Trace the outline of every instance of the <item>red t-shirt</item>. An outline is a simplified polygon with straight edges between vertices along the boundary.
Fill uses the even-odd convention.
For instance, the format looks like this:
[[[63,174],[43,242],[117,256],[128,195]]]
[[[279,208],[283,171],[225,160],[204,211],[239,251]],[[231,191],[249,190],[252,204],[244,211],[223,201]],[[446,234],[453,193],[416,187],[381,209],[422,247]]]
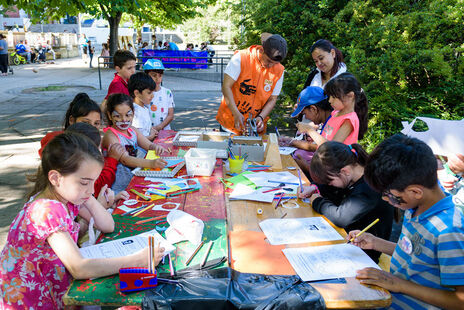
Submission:
[[[112,81],[109,86],[107,96],[106,94],[105,100],[107,99],[109,95],[116,93],[121,93],[129,95],[128,86],[127,81],[126,81],[116,73]]]

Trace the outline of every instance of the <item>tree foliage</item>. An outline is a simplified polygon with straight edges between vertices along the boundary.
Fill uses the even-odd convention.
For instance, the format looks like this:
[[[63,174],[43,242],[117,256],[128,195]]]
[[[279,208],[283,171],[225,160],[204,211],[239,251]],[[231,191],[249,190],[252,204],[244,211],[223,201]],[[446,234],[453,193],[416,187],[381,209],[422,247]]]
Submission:
[[[400,121],[410,120],[419,115],[448,119],[460,119],[464,117],[464,60],[462,56],[464,49],[464,2],[457,0],[326,0],[303,1],[281,0],[265,0],[249,3],[243,23],[246,29],[246,39],[243,46],[259,42],[259,34],[264,31],[280,34],[288,40],[289,54],[285,61],[286,71],[280,109],[275,109],[274,119],[289,122],[286,117],[303,85],[308,72],[315,66],[308,49],[315,41],[321,38],[329,39],[343,52],[348,70],[357,76],[368,96],[370,112],[369,131],[362,143],[370,149],[386,137],[402,129]]]
[[[118,0],[73,0],[69,1],[61,0],[0,0],[0,4],[5,5],[13,4],[31,14],[33,20],[40,20],[57,19],[67,14],[76,15],[79,13],[87,13],[99,18],[104,18],[109,22],[110,28],[110,51],[113,55],[117,48],[118,28],[123,12],[131,15],[138,25],[148,23],[156,26],[169,27],[182,23],[184,19],[191,18],[197,14],[196,8],[205,6],[215,0],[136,0],[132,1]]]

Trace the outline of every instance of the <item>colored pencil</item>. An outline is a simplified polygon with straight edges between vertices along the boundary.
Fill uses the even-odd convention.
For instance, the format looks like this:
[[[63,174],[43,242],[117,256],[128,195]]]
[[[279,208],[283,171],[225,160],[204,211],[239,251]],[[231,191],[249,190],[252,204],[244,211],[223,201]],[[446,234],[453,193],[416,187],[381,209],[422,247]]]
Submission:
[[[379,222],[379,218],[378,218],[375,220],[365,228],[348,241],[347,243],[349,243],[353,242],[355,238],[359,237],[361,235],[374,225],[378,222]]]
[[[282,215],[281,218],[282,219],[287,216],[287,213],[286,213]]]
[[[166,190],[166,187],[155,187],[147,185],[140,185],[136,184],[135,186],[134,184],[134,187],[143,188],[149,188],[161,190]]]
[[[159,220],[164,218],[167,217],[167,213],[166,215],[163,215],[152,218],[147,219],[139,221],[135,223],[137,225],[145,223],[152,221]]]
[[[276,210],[279,205],[281,201],[283,196],[284,196],[283,192],[280,196],[280,197],[275,207]]]
[[[171,277],[173,277],[175,274],[173,265],[170,253],[168,255],[169,264],[170,272]]]
[[[203,268],[205,265],[207,261],[207,258],[210,252],[213,245],[213,241],[210,241],[208,245],[208,247],[203,258],[202,262],[200,266],[200,268]]]
[[[146,207],[147,207],[147,205],[143,205],[141,206],[136,208],[132,210],[126,212],[121,215],[123,216],[128,215],[138,211]]]
[[[139,192],[134,189],[130,189],[130,191],[138,196],[143,199],[148,201],[152,198]]]
[[[198,188],[194,189],[192,189],[178,192],[170,193],[167,194],[167,198],[176,196],[186,193],[195,192],[193,191],[197,191],[200,189]]]
[[[188,266],[190,262],[191,262],[194,257],[198,252],[203,245],[205,243],[202,241],[197,247],[194,251],[190,256],[186,262],[185,265]]]
[[[138,216],[140,214],[153,207],[155,205],[153,204],[150,205],[143,209],[132,215],[132,217]]]
[[[299,185],[299,183],[288,182],[276,181],[272,180],[268,180],[269,183],[280,183],[278,184],[282,183],[292,185]]]
[[[277,188],[275,188],[264,191],[261,193],[267,193],[273,191],[279,190],[283,188],[279,187]]]
[[[295,199],[298,197],[296,196],[286,196],[282,197],[282,199]],[[280,199],[280,197],[274,197],[274,200],[276,200]]]
[[[299,184],[300,188],[300,193],[304,192],[303,191],[301,176],[300,170],[298,169]]]

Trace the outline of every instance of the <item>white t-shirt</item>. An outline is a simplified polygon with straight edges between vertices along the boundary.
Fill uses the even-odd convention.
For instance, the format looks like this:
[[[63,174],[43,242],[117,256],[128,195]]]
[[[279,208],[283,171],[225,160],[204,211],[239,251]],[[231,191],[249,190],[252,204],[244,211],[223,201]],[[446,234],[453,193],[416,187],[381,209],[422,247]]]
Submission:
[[[151,126],[156,126],[160,124],[165,120],[168,115],[169,108],[173,108],[175,107],[173,99],[173,95],[170,90],[161,86],[161,90],[154,92],[154,97],[150,104],[149,114],[151,121]],[[171,129],[170,124],[163,128],[165,130]]]
[[[236,53],[230,60],[224,72],[225,73],[230,76],[233,80],[237,81],[238,78],[241,72],[241,57],[240,53]],[[281,77],[277,82],[275,86],[272,94],[273,96],[277,96],[280,94],[282,87],[284,76],[284,72]]]
[[[316,68],[317,72],[312,81],[311,82],[310,86],[314,86],[322,88],[325,86],[328,81],[326,81],[326,83],[322,84],[322,77],[321,72],[320,70]],[[343,63],[341,63],[338,70],[334,76],[329,79],[330,80],[334,78],[342,73],[346,72],[347,69],[345,64]]]
[[[138,105],[138,104],[134,103],[134,117],[132,122],[132,126],[136,128],[145,136],[149,136],[152,125],[151,124],[150,113],[148,108],[144,106],[144,107]]]

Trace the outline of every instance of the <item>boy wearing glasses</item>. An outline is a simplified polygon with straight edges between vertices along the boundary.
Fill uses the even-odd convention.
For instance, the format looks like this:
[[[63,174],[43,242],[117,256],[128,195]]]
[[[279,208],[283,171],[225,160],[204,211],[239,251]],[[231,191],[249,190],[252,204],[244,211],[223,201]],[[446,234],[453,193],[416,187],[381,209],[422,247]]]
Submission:
[[[357,276],[361,283],[377,285],[392,292],[392,309],[462,309],[464,302],[464,217],[462,211],[453,204],[451,196],[446,196],[437,183],[437,162],[431,149],[424,143],[417,139],[398,134],[380,143],[369,156],[365,170],[365,179],[371,187],[382,193],[384,199],[389,201],[392,205],[405,211],[402,231],[398,244],[365,233],[354,240],[353,244],[365,249],[371,249],[392,255],[390,273],[376,269],[368,268],[358,271]],[[351,231],[347,238],[353,238],[359,231]]]

